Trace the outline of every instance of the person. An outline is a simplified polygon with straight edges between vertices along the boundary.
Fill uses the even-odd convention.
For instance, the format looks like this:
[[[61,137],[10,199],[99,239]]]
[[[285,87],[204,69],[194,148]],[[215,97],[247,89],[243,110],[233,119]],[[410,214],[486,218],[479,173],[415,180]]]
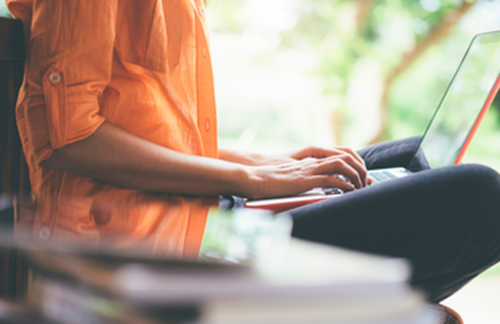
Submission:
[[[481,272],[498,261],[500,256],[499,175],[485,166],[464,165],[430,171],[411,160],[418,138],[383,143],[357,152],[345,147],[321,148],[312,146],[286,153],[273,155],[252,154],[218,147],[213,79],[205,18],[205,3],[201,0],[106,0],[5,0],[12,14],[23,21],[28,52],[24,80],[19,96],[17,110],[18,125],[30,172],[30,179],[37,204],[34,216],[18,218],[18,230],[28,230],[36,240],[64,242],[76,241],[99,245],[105,241],[112,248],[127,248],[139,243],[149,242],[155,252],[183,258],[197,258],[209,207],[220,203],[231,209],[242,200],[233,197],[261,198],[293,195],[317,187],[337,187],[351,192],[341,197],[290,210],[294,223],[292,235],[299,238],[375,253],[408,258],[414,264],[413,285],[426,291],[430,302],[439,302],[456,291]],[[367,167],[411,166],[417,174],[373,187],[368,186]],[[136,202],[142,207],[128,210],[115,208],[125,202]]]

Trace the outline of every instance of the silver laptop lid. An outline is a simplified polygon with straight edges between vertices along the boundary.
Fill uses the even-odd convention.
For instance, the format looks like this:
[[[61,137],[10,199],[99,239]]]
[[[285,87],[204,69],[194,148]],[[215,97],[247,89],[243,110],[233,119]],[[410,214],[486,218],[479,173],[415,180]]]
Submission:
[[[495,96],[500,82],[499,78],[500,72],[500,31],[477,34],[469,46],[433,117],[421,142],[420,146],[431,168],[436,168],[459,163],[482,118],[486,112]]]

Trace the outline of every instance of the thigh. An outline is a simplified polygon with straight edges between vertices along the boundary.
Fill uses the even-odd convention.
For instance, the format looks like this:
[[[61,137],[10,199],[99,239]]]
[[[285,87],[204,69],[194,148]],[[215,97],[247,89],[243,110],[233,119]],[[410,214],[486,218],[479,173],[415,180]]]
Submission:
[[[374,169],[394,167],[403,167],[415,172],[421,171],[429,168],[422,151],[419,148],[421,136],[417,136],[401,140],[388,141],[370,146],[358,151],[358,154],[364,159],[368,169]]]

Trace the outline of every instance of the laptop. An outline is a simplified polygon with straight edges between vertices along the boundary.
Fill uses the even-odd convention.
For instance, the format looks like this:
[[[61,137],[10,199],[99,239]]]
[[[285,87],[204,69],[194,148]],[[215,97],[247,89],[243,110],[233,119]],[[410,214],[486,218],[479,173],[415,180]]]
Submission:
[[[500,87],[500,31],[480,33],[474,37],[437,108],[415,154],[425,159],[428,165],[432,169],[456,164],[460,164],[472,140],[494,99]],[[375,184],[411,174],[409,170],[402,168],[389,168],[391,169],[370,170],[369,175]]]
[[[424,159],[429,167],[433,169],[460,163],[482,121],[493,101],[500,87],[500,30],[476,34],[471,42],[437,108],[415,153],[414,158]],[[333,188],[317,188],[297,196],[249,201],[245,203],[247,208],[267,209],[277,212],[297,207],[306,204],[332,198],[342,194],[340,190]],[[372,179],[372,186],[377,184],[406,176],[413,172],[403,168],[388,168],[386,169],[370,170],[368,174]]]

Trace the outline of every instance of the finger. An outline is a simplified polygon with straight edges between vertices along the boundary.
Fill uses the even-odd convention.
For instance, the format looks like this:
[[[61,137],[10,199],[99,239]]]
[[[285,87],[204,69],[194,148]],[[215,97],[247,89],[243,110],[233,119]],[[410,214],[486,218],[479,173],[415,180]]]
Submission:
[[[342,159],[338,158],[332,159],[325,161],[317,166],[314,172],[316,174],[323,174],[327,175],[340,174],[344,176],[351,181],[352,184],[357,188],[363,187],[363,181],[360,179],[365,176],[358,173],[363,170],[362,166],[353,158],[347,155]],[[350,163],[346,162],[344,159],[348,160],[351,159]],[[357,168],[350,164],[357,164]]]
[[[361,180],[362,185],[360,186],[362,187],[366,186],[367,182],[367,175],[368,173],[364,164],[360,163],[356,158],[349,154],[347,153],[342,154],[344,155],[338,156],[338,157],[347,163],[356,170]]]
[[[328,148],[314,147],[314,146],[309,148],[309,154],[310,156],[315,158],[322,159],[327,158],[332,156],[336,156],[340,154],[344,154],[345,152],[336,148],[326,149]]]
[[[295,159],[300,160],[309,157],[320,159],[325,158],[343,153],[344,152],[339,150],[333,149],[329,149],[313,146],[309,146],[304,148],[303,148],[292,153],[290,156]]]
[[[352,165],[360,172],[362,182],[365,187],[367,184],[367,175],[365,161],[353,150],[347,147],[337,147],[334,149],[326,149],[311,147],[310,149],[315,151],[308,152],[313,156],[317,158],[326,158],[332,156],[340,157],[340,155],[347,154],[353,157],[361,166],[361,168],[357,165],[350,163]]]
[[[314,148],[310,146],[308,146],[292,152],[290,153],[290,157],[297,160],[301,160],[305,158],[312,157],[314,156]]]
[[[342,151],[351,155],[358,161],[362,164],[365,165],[365,162],[358,153],[350,148],[346,147],[337,147],[338,150]]]
[[[349,148],[345,147],[339,147],[338,149],[349,154],[355,158],[358,162],[362,164],[364,171],[363,173],[366,174],[362,179],[365,186],[368,184],[367,170],[366,167],[365,161],[353,150]]]
[[[356,189],[353,184],[340,179],[335,175],[317,175],[308,177],[307,181],[301,183],[307,188],[301,191],[301,192],[309,190],[313,188],[338,188],[344,191],[351,191]]]
[[[318,175],[323,174],[325,175],[340,174],[344,176],[358,188],[364,187],[366,185],[367,171],[363,164],[362,164],[350,154],[343,152],[343,154],[332,157],[326,159],[306,158],[295,163],[280,166],[280,170],[287,172],[294,170],[300,170],[300,172],[306,171],[305,172],[310,175]]]

